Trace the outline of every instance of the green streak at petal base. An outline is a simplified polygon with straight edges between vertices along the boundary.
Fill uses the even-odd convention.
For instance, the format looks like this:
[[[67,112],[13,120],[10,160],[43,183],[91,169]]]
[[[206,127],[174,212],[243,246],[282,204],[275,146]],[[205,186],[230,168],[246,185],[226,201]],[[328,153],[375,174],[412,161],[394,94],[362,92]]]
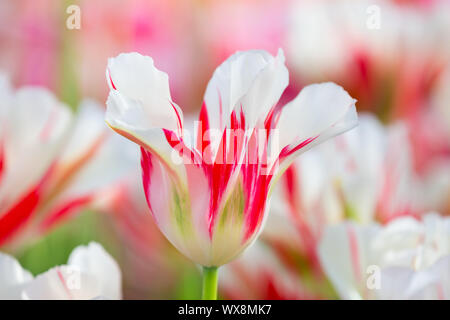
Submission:
[[[356,222],[360,222],[359,216],[358,215],[355,209],[346,202],[344,204],[343,210],[344,208],[344,215],[346,219],[355,221]]]
[[[188,233],[192,232],[192,226],[190,218],[190,205],[186,195],[180,194],[175,187],[172,193],[173,195],[172,204],[173,202],[172,213],[174,218],[177,226],[179,228],[180,234],[184,236]]]
[[[244,214],[244,208],[245,202],[243,189],[241,184],[238,184],[225,204],[220,218],[218,226],[219,230],[225,229],[229,224],[242,225]]]

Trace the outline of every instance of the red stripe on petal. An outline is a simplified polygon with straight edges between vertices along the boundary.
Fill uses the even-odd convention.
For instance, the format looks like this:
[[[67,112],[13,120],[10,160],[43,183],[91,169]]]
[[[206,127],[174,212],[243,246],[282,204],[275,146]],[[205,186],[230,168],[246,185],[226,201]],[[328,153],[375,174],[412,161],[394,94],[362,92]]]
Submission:
[[[109,80],[111,85],[114,90],[118,90],[117,89],[112,79],[111,74],[108,68],[108,74]]]
[[[40,134],[40,136],[41,140],[45,140],[49,139],[54,129],[55,125],[58,121],[58,112],[57,110],[53,110],[53,111],[49,116]]]
[[[180,132],[181,135],[182,132],[182,123],[180,115],[177,109],[173,103],[171,101],[170,103],[174,110],[176,114],[177,118],[178,128]]]
[[[318,136],[314,137],[312,137],[305,140],[300,143],[294,147],[288,146],[284,147],[281,151],[279,156],[279,160],[281,160],[287,157],[297,151],[305,147],[316,139]]]
[[[292,212],[299,214],[301,212],[300,197],[301,195],[299,182],[298,178],[298,174],[295,166],[291,165],[285,172],[283,180],[286,192],[288,203]]]
[[[67,295],[70,300],[73,300],[73,296],[70,290],[67,285],[66,280],[59,267],[56,267],[56,271],[59,279],[63,287],[63,288]]]
[[[84,206],[93,200],[93,195],[86,195],[84,196],[78,197],[65,202],[52,211],[40,224],[40,231],[47,231],[56,224],[66,219],[76,210]]]
[[[187,147],[182,138],[178,138],[178,137],[172,130],[162,129],[165,135],[167,141],[172,148],[177,152],[179,156],[183,159],[184,163],[195,164],[201,164],[202,162],[201,155],[197,152]]]
[[[21,199],[5,212],[0,214],[0,246],[11,240],[11,239],[32,216],[40,202],[42,193],[44,186],[53,172],[54,166],[52,165],[47,171],[39,183],[34,187]]]
[[[5,167],[6,167],[5,163],[6,163],[5,159],[3,143],[0,142],[0,183],[1,183],[3,172]]]
[[[149,191],[151,180],[151,176],[153,167],[152,160],[152,154],[143,148],[142,147],[140,148],[141,154],[141,160],[142,178],[144,190],[145,195],[147,202],[149,208],[153,215],[153,209],[152,211],[149,195]]]
[[[197,140],[196,144],[197,148],[203,157],[207,156],[208,158],[206,161],[211,164],[211,155],[206,155],[204,151],[209,146],[211,142],[210,139],[210,135],[208,130],[210,129],[207,107],[204,101],[200,112],[199,119],[200,124],[198,129]]]
[[[436,282],[437,296],[438,296],[437,299],[440,300],[445,300],[444,287],[443,289],[442,283],[438,282],[437,284]]]
[[[347,232],[349,243],[352,266],[356,281],[360,281],[361,279],[361,269],[359,252],[356,234],[355,235],[355,231],[352,226],[349,225],[347,228]]]
[[[256,181],[252,179],[256,185],[253,189],[250,194],[247,194],[246,199],[245,211],[247,215],[246,218],[246,229],[243,241],[247,241],[258,229],[262,222],[266,208],[267,199],[269,188],[270,182],[273,176],[269,175],[263,175],[258,172],[251,175],[256,176]]]
[[[274,120],[275,110],[275,106],[273,106],[268,113],[264,122],[264,126],[266,131],[266,135],[267,141],[269,138],[271,129],[274,127]]]
[[[35,188],[24,197],[16,204],[5,213],[4,213],[0,219],[0,245],[2,245],[9,240],[12,235],[15,234],[20,227],[27,222],[36,208],[39,202],[39,195],[38,188]]]

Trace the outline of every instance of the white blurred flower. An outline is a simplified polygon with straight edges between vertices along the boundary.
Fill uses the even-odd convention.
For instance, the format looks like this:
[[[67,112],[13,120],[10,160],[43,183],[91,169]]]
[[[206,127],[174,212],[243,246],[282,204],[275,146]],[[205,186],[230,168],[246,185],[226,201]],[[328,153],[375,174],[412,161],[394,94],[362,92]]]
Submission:
[[[272,210],[275,214],[271,221],[274,225],[281,224],[273,220],[280,218],[275,215],[288,215],[300,224],[305,224],[311,233],[317,238],[325,225],[339,222],[346,218],[363,223],[369,223],[378,219],[386,221],[398,215],[415,214],[420,206],[419,198],[410,197],[418,191],[417,179],[412,169],[410,144],[403,123],[387,127],[383,126],[372,114],[360,114],[358,127],[331,140],[306,153],[289,168],[282,180],[281,187],[274,191]]]
[[[450,219],[431,212],[424,216],[421,221],[408,217],[397,218],[384,227],[375,223],[364,226],[349,222],[327,227],[319,245],[319,255],[322,266],[342,299],[379,298],[383,299],[428,298],[450,298],[448,294],[448,281],[450,274],[448,263],[450,256]],[[379,277],[379,287],[371,288],[368,283],[370,277]],[[370,274],[374,271],[371,266],[375,266],[380,270],[380,274]]]
[[[17,246],[19,242],[32,235],[40,234],[64,219],[88,205],[92,205],[105,196],[128,171],[127,162],[122,160],[128,145],[123,138],[111,134],[103,120],[103,110],[98,103],[88,100],[83,101],[75,114],[48,90],[40,87],[24,87],[14,91],[5,76],[1,76],[0,84],[0,245]]]
[[[67,265],[57,266],[35,277],[32,276],[30,272],[22,268],[18,261],[14,257],[0,252],[0,299],[66,300],[67,299],[72,300],[102,298],[113,299],[121,299],[122,295],[121,290],[121,273],[118,265],[114,259],[106,252],[100,244],[93,242],[86,246],[79,246],[73,250],[69,258]]]

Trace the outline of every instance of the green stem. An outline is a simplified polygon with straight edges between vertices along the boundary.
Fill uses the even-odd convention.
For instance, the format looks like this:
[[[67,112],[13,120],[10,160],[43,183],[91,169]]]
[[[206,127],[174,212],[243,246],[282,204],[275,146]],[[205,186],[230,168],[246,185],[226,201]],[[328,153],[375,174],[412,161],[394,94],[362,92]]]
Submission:
[[[217,296],[218,276],[218,267],[203,267],[203,286],[202,299],[205,300],[217,300]]]

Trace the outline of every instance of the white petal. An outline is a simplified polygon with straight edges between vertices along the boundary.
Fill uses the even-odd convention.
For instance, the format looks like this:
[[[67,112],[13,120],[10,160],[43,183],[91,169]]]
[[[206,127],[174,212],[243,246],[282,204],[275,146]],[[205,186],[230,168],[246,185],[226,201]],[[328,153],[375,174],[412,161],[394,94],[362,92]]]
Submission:
[[[372,249],[377,257],[378,264],[382,267],[387,266],[412,266],[414,261],[416,260],[417,248],[424,234],[423,224],[411,217],[403,217],[394,220],[381,230],[377,236],[373,241]]]
[[[170,145],[164,132],[160,127],[154,127],[148,120],[153,118],[151,114],[147,114],[141,103],[125,96],[116,90],[112,90],[109,95],[107,102],[106,122],[117,132],[155,154],[168,166],[178,171],[178,174],[182,175],[183,169],[173,158],[179,156]]]
[[[416,271],[407,267],[391,267],[383,269],[381,273],[381,287],[377,296],[380,299],[412,299],[416,300],[431,299],[450,299],[450,255],[442,258],[431,267],[422,271]]]
[[[93,101],[87,100],[81,103],[78,114],[76,116],[76,124],[72,132],[70,140],[66,145],[58,163],[58,168],[62,174],[73,173],[70,184],[59,195],[55,200],[53,207],[60,205],[64,206],[66,202],[81,197],[94,196],[97,201],[99,194],[108,193],[106,189],[110,190],[116,187],[119,182],[132,170],[136,171],[139,167],[136,157],[138,153],[138,148],[121,136],[113,133],[108,128],[104,121],[104,111],[99,104]],[[78,168],[75,173],[73,170],[74,166]]]
[[[110,106],[111,96],[108,100],[108,110],[107,119],[111,118],[129,125],[140,129],[157,128],[163,128],[174,131],[178,129],[182,121],[182,114],[178,107],[176,111],[171,99],[167,74],[159,70],[154,66],[153,59],[147,56],[143,56],[137,53],[127,53],[108,60],[107,81],[110,86],[111,92],[116,92],[114,111],[110,113]],[[122,95],[122,99],[116,97]]]
[[[386,137],[384,129],[381,123],[373,116],[369,114],[359,114],[359,124],[356,128],[337,137],[335,144],[334,155],[327,154],[332,163],[336,161],[336,156],[342,155],[341,162],[337,173],[341,178],[343,190],[346,200],[358,216],[359,222],[367,223],[373,220],[383,181],[385,155],[386,149]],[[335,150],[341,146],[338,142],[345,143],[345,152]],[[350,164],[354,164],[353,168],[349,169]]]
[[[322,83],[307,86],[300,92],[294,100],[289,103],[282,109],[279,121],[277,126],[280,136],[280,144],[281,148],[289,145],[293,146],[311,138],[315,138],[314,142],[308,145],[320,143],[334,136],[344,132],[352,128],[357,125],[357,118],[355,106],[356,100],[350,97],[348,93],[341,87],[333,83]]]
[[[31,273],[21,267],[20,263],[13,257],[7,254],[0,253],[0,299],[21,299],[21,290],[27,283],[33,279]]]
[[[352,99],[343,88],[333,83],[323,83],[310,85],[304,88],[293,101],[284,106],[279,117],[276,128],[272,130],[269,140],[268,151],[269,157],[268,159],[277,177],[274,181],[289,167],[298,155],[323,142],[331,138],[355,127],[358,122],[355,104],[356,100]]]
[[[265,51],[255,50],[236,53],[230,57],[215,70],[213,76],[208,84],[204,99],[208,112],[210,127],[216,129],[223,130],[228,123],[231,112],[236,109],[238,112],[241,104],[246,118],[246,124],[250,127],[254,126],[257,120],[265,117],[271,107],[275,105],[288,83],[288,72],[284,64],[284,55],[281,48],[275,58]]]
[[[366,268],[373,262],[370,253],[370,242],[379,229],[378,225],[363,227],[350,223],[347,223],[338,225],[327,227],[320,242],[318,251],[321,265],[342,299],[360,299],[365,297],[363,291],[365,284]]]
[[[22,298],[28,300],[83,300],[92,299],[98,297],[101,292],[98,284],[93,277],[85,273],[81,272],[79,268],[70,266],[61,266],[50,269],[46,272],[39,275],[26,286],[22,293]]]
[[[70,162],[87,152],[87,151],[96,141],[100,136],[110,132],[104,122],[104,110],[102,106],[93,100],[85,100],[80,103],[77,113],[74,115],[75,119],[74,126],[71,131],[70,137],[64,147],[64,152],[61,154],[59,162],[61,163]]]
[[[24,87],[16,92],[12,102],[12,106],[8,116],[4,145],[6,168],[3,173],[2,182],[0,186],[0,206],[5,207],[30,188],[40,180],[61,150],[69,132],[72,121],[72,114],[69,108],[58,101],[54,95],[46,89],[35,87]]]
[[[74,249],[69,258],[68,263],[69,267],[78,267],[82,273],[84,273],[92,277],[95,282],[98,286],[100,291],[98,295],[112,299],[121,299],[122,296],[121,291],[121,272],[117,263],[103,248],[99,243],[92,242],[86,246],[80,246]]]

